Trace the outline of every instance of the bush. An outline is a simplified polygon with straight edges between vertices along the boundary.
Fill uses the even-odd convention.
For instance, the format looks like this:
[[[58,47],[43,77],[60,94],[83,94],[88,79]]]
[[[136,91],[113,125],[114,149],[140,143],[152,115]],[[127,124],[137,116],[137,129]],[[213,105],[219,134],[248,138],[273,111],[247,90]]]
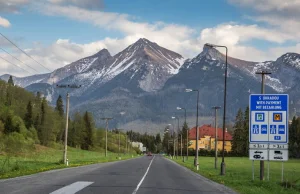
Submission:
[[[31,151],[35,149],[34,145],[34,141],[30,139],[26,140],[24,136],[22,134],[15,132],[12,133],[4,137],[3,146],[3,150],[10,156],[16,156],[19,154]]]

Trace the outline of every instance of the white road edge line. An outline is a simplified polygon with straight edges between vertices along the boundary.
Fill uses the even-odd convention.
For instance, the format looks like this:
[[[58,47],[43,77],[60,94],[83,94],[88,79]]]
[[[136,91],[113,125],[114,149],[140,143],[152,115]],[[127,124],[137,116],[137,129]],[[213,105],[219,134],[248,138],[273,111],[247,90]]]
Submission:
[[[94,183],[95,182],[87,182],[79,181],[77,182],[76,182],[62,188],[52,192],[49,194],[74,194],[79,191],[88,186]]]
[[[146,171],[146,172],[139,183],[136,188],[133,192],[132,194],[136,194],[140,186],[144,180],[148,172],[155,157],[156,156],[154,156],[151,161]]]

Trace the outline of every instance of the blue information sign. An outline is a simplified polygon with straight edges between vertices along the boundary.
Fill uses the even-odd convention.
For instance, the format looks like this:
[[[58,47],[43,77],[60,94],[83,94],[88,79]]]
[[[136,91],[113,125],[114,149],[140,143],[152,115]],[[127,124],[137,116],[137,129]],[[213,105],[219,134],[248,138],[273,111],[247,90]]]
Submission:
[[[249,105],[250,109],[249,114],[249,143],[288,143],[288,98],[289,98],[287,94],[251,94],[249,98]]]

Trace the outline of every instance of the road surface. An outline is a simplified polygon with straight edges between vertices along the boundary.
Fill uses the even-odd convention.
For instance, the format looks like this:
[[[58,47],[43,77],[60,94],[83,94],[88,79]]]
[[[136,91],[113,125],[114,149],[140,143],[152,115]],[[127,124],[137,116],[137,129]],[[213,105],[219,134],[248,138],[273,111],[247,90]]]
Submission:
[[[75,193],[82,194],[158,194],[162,193],[165,194],[189,194],[193,193],[202,194],[231,194],[236,193],[222,185],[213,182],[179,165],[174,162],[159,155],[153,156],[144,156],[136,159],[107,163],[97,164],[73,168],[63,169],[44,172],[33,175],[4,180],[0,180],[0,193],[7,194],[69,194]]]

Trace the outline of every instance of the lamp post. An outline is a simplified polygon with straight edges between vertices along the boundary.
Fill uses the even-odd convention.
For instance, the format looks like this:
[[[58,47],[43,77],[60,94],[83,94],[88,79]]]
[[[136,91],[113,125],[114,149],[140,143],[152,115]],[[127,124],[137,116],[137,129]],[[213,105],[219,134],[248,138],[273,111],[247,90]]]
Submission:
[[[107,151],[108,143],[107,139],[108,127],[108,121],[114,118],[101,118],[101,120],[105,120],[106,121],[106,125],[105,140],[105,157],[107,157]]]
[[[198,112],[199,96],[199,90],[197,89],[186,89],[186,92],[190,92],[195,91],[197,92],[197,103],[196,107],[197,106],[196,127],[196,151],[194,165],[195,165],[197,170],[199,170],[198,157],[198,148],[199,150],[198,146],[199,148],[198,143],[199,138],[198,129]]]
[[[217,156],[218,149],[217,144],[218,140],[218,136],[217,123],[217,110],[221,108],[220,106],[215,106],[211,108],[215,109],[215,169],[217,169],[217,164],[218,154]]]
[[[174,125],[170,124],[167,125],[172,126],[173,126],[173,132],[172,130],[173,134],[173,159],[175,156],[175,138]]]
[[[180,132],[179,127],[179,118],[177,117],[172,116],[172,119],[177,119],[178,123],[178,125],[177,132],[179,136],[179,130]],[[178,141],[177,146],[177,155],[179,155],[178,151],[179,153],[179,149],[178,144],[179,146],[178,137],[177,139],[177,143]],[[181,158],[182,156],[182,133],[181,136],[181,146],[180,144],[181,152]]]
[[[186,160],[188,160],[188,141],[189,137],[188,139],[189,133],[189,129],[187,129],[187,133],[186,136],[187,134],[186,141],[186,147],[187,145],[186,150]],[[181,107],[177,107],[177,110],[184,110],[185,112],[185,125],[186,123],[186,109]],[[183,156],[183,160],[184,162],[184,158]]]
[[[227,68],[228,70],[227,62],[227,58],[228,48],[226,46],[218,45],[216,45],[207,43],[204,45],[212,48],[217,47],[221,47],[226,49],[226,53],[225,68],[225,72],[224,89],[224,100],[223,121],[223,135],[222,156],[221,171],[221,175],[225,175],[226,167],[224,158],[225,142],[225,134],[226,112],[226,101],[227,83]]]
[[[119,143],[118,141],[119,145],[119,159],[121,159],[120,156],[120,136],[121,130],[124,130],[122,129],[116,129],[118,130],[119,138]]]

